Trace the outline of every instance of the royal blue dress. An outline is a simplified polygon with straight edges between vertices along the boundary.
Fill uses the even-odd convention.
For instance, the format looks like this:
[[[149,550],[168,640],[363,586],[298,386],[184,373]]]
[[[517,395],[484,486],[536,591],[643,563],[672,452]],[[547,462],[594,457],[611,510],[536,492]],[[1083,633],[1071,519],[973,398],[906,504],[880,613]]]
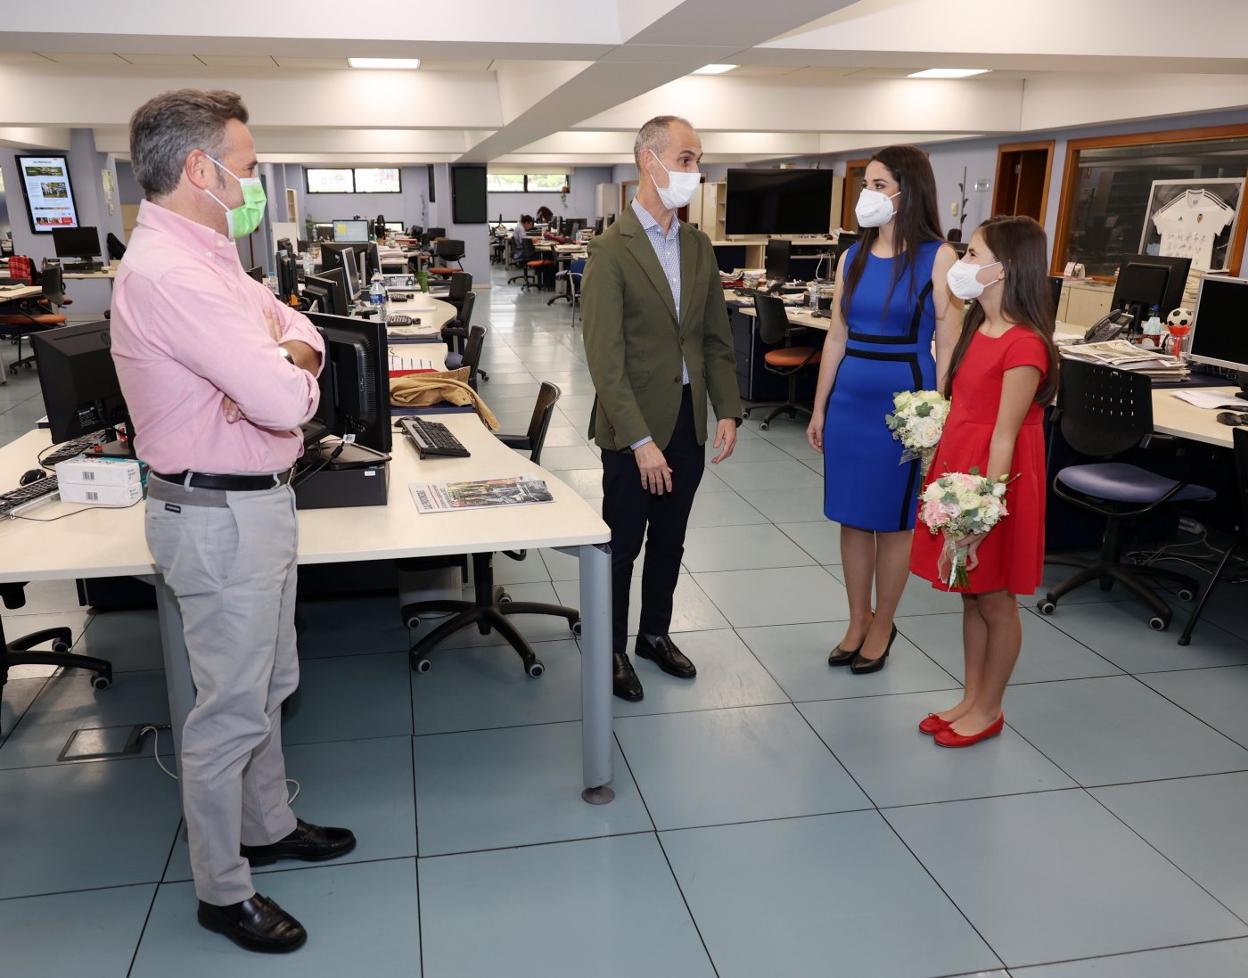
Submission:
[[[825,514],[830,520],[855,528],[879,532],[909,530],[914,526],[920,477],[919,462],[899,464],[903,448],[887,427],[884,416],[892,411],[894,393],[904,390],[934,389],[936,381],[932,345],[936,319],[931,284],[934,263],[941,241],[921,243],[914,251],[914,260],[889,294],[894,266],[901,258],[883,259],[870,254],[847,311],[848,341],[828,401],[823,435],[825,468]],[[846,268],[851,263],[859,245],[853,245],[847,255]]]

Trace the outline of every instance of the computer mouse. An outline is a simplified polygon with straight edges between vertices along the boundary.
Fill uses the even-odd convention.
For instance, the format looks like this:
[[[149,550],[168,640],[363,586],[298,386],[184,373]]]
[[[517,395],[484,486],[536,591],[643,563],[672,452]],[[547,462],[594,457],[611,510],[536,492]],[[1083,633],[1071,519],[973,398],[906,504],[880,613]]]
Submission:
[[[32,483],[47,477],[48,473],[41,469],[31,469],[23,473],[19,480],[19,485],[24,486]]]
[[[1217,414],[1216,419],[1219,423],[1229,426],[1241,426],[1248,425],[1248,414],[1225,411]]]

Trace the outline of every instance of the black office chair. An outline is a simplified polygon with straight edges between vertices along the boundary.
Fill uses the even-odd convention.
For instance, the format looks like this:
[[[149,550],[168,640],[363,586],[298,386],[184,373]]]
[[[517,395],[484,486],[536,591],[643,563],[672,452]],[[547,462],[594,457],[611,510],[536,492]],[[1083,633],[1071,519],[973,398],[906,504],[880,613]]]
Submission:
[[[123,258],[126,250],[125,244],[113,233],[109,232],[106,237],[106,248],[109,259],[119,261]]]
[[[520,269],[521,274],[510,277],[507,281],[509,285],[521,281],[521,291],[533,287],[534,283],[529,274],[530,270],[530,263],[537,258],[536,246],[530,238],[526,237],[519,240],[517,247],[513,249],[512,258],[512,263]]]
[[[1053,491],[1061,500],[1107,519],[1100,555],[1090,561],[1073,558],[1046,558],[1046,563],[1079,568],[1076,573],[1051,589],[1037,605],[1042,614],[1053,615],[1060,598],[1087,583],[1097,580],[1105,592],[1119,582],[1153,610],[1148,625],[1157,631],[1168,628],[1173,614],[1170,608],[1145,579],[1149,577],[1178,583],[1181,598],[1190,599],[1198,587],[1191,577],[1163,568],[1122,563],[1124,532],[1132,522],[1168,503],[1205,502],[1215,499],[1214,491],[1203,486],[1177,481],[1132,464],[1108,461],[1068,466],[1055,474]],[[1153,433],[1152,384],[1147,376],[1080,361],[1064,360],[1061,369],[1061,386],[1057,410],[1061,434],[1074,452],[1108,460],[1154,441],[1170,440]]]
[[[61,309],[73,302],[65,295],[61,265],[47,265],[40,271],[36,282],[42,290],[42,295],[30,300],[19,302],[15,313],[0,315],[0,335],[8,335],[17,346],[17,359],[8,365],[9,373],[16,375],[21,368],[32,369],[35,364],[34,352],[24,356],[22,350],[24,338],[32,334],[65,325],[67,320]]]
[[[435,256],[440,263],[428,269],[431,275],[443,277],[449,277],[457,271],[462,271],[462,259],[465,254],[465,246],[462,240],[442,238],[435,243]],[[450,267],[453,261],[457,267]]]
[[[56,627],[33,632],[11,641],[5,639],[2,620],[0,623],[0,696],[8,680],[9,669],[14,666],[35,665],[89,670],[93,673],[92,686],[100,691],[112,685],[112,665],[103,659],[69,653],[73,642],[72,630],[67,627]],[[25,583],[0,583],[0,598],[7,609],[19,609],[25,605]],[[34,646],[50,642],[50,651],[34,651]]]
[[[409,225],[407,236],[413,238],[420,238],[424,229],[418,225]]]
[[[1193,631],[1212,593],[1222,578],[1228,566],[1237,553],[1242,555],[1241,560],[1248,556],[1248,429],[1237,427],[1233,431],[1236,480],[1240,504],[1236,530],[1216,568],[1202,589],[1178,643],[1181,647],[1189,645]]]
[[[427,229],[427,233],[430,239],[435,241],[446,236],[446,231],[445,227],[431,227]]]
[[[457,312],[462,314],[462,307],[466,296],[472,291],[473,281],[472,274],[465,272],[454,272],[449,278],[449,291],[445,300],[456,308]]]
[[[774,408],[760,425],[760,429],[767,430],[774,418],[786,413],[796,421],[799,412],[810,418],[813,409],[797,401],[797,385],[800,373],[810,367],[818,368],[821,358],[821,349],[814,346],[793,346],[793,337],[808,331],[802,327],[795,328],[789,323],[783,301],[776,297],[755,292],[755,305],[760,341],[776,348],[768,350],[764,356],[764,368],[769,374],[788,379],[787,401],[753,404],[742,413],[747,419],[752,411],[769,407]]]
[[[521,614],[547,615],[566,619],[574,635],[580,635],[580,612],[574,608],[541,603],[513,601],[504,588],[493,583],[492,552],[472,554],[475,600],[436,600],[411,603],[401,609],[402,618],[411,630],[419,627],[422,614],[453,612],[451,617],[413,645],[409,653],[412,668],[418,673],[427,673],[432,667],[430,654],[444,639],[474,624],[484,636],[496,630],[519,655],[529,676],[536,678],[543,674],[544,666],[526,640],[508,620],[509,616]],[[542,382],[527,434],[523,436],[498,435],[501,441],[518,450],[527,450],[534,461],[538,461],[560,391],[555,384]],[[427,561],[414,562],[400,561],[399,566],[404,569],[454,566],[457,562],[453,557],[438,564]],[[505,552],[513,559],[525,559],[525,551]]]

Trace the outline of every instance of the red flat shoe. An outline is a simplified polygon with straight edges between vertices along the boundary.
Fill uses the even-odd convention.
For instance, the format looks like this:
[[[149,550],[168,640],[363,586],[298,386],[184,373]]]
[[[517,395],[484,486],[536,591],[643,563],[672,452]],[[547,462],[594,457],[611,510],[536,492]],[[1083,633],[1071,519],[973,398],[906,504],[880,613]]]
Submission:
[[[930,713],[919,725],[919,730],[924,734],[933,735],[950,727],[950,723],[935,713]]]
[[[1002,714],[995,722],[986,728],[974,734],[964,735],[956,733],[951,727],[938,731],[934,737],[935,743],[941,747],[954,748],[967,747],[999,735],[1002,731],[1004,726],[1004,715]]]

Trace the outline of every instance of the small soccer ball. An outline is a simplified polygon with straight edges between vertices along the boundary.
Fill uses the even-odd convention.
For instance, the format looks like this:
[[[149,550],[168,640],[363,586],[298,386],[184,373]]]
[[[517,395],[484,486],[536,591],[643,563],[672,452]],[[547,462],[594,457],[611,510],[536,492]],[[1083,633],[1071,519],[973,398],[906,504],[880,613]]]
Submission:
[[[1194,318],[1194,314],[1191,310],[1182,308],[1176,308],[1169,313],[1166,320],[1167,326],[1190,326]]]

